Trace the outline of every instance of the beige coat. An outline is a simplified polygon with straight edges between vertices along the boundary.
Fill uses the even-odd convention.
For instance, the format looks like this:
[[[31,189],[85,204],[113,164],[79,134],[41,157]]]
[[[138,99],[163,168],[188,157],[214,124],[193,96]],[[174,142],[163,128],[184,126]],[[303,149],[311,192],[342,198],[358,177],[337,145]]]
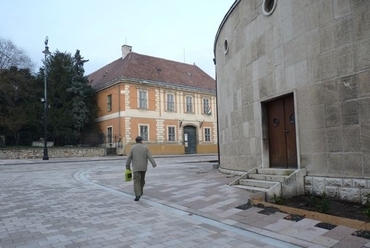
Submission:
[[[128,157],[127,156],[126,167],[128,169],[130,169],[130,165],[132,161],[132,164],[133,172],[140,171],[147,171],[148,159],[155,168],[157,166],[149,150],[146,146],[141,143],[136,143],[130,150]]]

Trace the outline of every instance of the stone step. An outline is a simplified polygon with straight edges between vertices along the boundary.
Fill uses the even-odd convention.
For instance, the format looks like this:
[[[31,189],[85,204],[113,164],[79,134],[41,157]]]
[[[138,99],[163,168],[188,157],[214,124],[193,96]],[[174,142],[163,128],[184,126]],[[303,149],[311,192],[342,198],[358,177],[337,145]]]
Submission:
[[[259,192],[265,192],[265,193],[269,191],[269,189],[267,188],[260,188],[251,186],[241,185],[235,185],[232,187],[243,189],[254,193]]]
[[[248,174],[248,178],[251,179],[261,180],[277,182],[283,182],[289,177],[287,176],[280,175],[264,174]]]
[[[265,181],[261,180],[247,179],[240,179],[239,181],[239,185],[247,186],[251,187],[262,188],[268,189],[276,185],[277,183],[278,182]]]
[[[262,169],[257,169],[257,173],[259,174],[276,175],[288,176],[294,172],[296,170],[294,169],[281,169],[265,168],[260,168]]]

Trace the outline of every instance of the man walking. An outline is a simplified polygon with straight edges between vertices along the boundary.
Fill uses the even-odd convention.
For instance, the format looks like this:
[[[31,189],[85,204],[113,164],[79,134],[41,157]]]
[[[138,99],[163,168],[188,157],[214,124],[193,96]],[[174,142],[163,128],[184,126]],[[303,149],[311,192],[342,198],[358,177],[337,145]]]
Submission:
[[[130,169],[131,162],[132,162],[133,180],[135,197],[135,201],[139,201],[140,198],[143,193],[143,189],[145,184],[145,176],[147,169],[149,159],[154,169],[157,165],[152,156],[149,150],[142,142],[143,138],[141,136],[137,136],[135,140],[136,144],[132,147],[127,158],[126,165],[126,169]]]

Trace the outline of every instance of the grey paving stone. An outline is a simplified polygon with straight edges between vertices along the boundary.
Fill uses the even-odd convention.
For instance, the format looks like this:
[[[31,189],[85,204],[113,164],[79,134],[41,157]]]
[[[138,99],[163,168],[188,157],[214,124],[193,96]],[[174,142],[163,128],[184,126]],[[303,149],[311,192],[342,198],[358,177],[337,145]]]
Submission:
[[[191,160],[197,161],[197,156],[175,158],[157,158],[159,166],[155,169],[149,168],[144,196],[138,202],[134,202],[132,182],[126,183],[123,178],[124,157],[104,161],[94,161],[87,163],[83,161],[34,162],[30,164],[0,165],[0,197],[6,204],[0,203],[0,247],[63,247],[224,247],[296,247],[293,242],[316,245],[333,243],[317,237],[317,231],[312,236],[317,243],[308,243],[293,237],[288,233],[283,235],[278,233],[283,230],[273,226],[283,215],[269,218],[256,212],[261,210],[256,208],[241,211],[234,207],[247,203],[248,195],[245,191],[228,186],[227,183],[234,179],[221,174],[208,163],[186,163]],[[276,231],[273,238],[261,235],[255,230]],[[266,221],[267,229],[257,229],[259,221]],[[290,244],[282,242],[285,238],[289,238]],[[214,160],[216,156],[209,156],[210,160]],[[314,223],[307,222],[308,227]],[[305,226],[297,226],[303,230]]]

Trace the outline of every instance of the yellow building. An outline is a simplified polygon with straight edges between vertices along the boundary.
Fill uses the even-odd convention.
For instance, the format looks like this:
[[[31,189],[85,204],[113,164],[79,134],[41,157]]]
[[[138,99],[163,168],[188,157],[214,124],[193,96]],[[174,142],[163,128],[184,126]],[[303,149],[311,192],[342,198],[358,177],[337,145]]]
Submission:
[[[119,155],[126,155],[134,142],[136,136],[140,135],[153,154],[181,154],[204,153],[217,153],[217,128],[215,80],[195,65],[191,65],[140,54],[132,52],[132,46],[122,45],[122,57],[105,66],[89,75],[89,81],[91,85],[97,92],[98,105],[100,110],[96,121],[107,137],[105,145]]]

